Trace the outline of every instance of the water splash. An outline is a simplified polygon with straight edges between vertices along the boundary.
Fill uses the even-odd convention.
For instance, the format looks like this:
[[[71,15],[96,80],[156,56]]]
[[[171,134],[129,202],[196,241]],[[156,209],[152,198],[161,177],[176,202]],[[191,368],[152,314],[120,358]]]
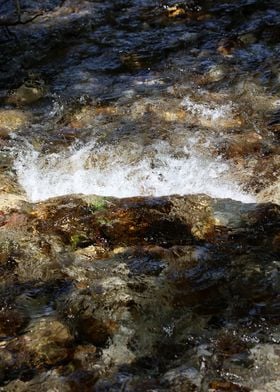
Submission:
[[[254,202],[253,197],[241,191],[240,187],[229,178],[229,166],[219,158],[211,159],[201,155],[191,146],[185,147],[180,154],[175,155],[168,143],[160,142],[148,148],[141,148],[131,143],[127,147],[121,146],[101,146],[93,142],[82,147],[72,147],[62,152],[43,155],[30,146],[19,153],[15,163],[15,167],[20,184],[25,190],[29,199],[34,202],[61,195],[77,193],[122,197],[129,197],[141,195],[147,195],[160,196],[172,194],[189,194],[204,193],[214,197],[229,198],[246,202]]]
[[[192,115],[197,116],[201,116],[214,122],[220,119],[224,119],[232,116],[232,109],[233,109],[231,104],[217,105],[213,104],[213,106],[210,105],[205,103],[197,103],[192,100],[189,96],[187,96],[182,100],[181,105],[185,110],[190,112]]]

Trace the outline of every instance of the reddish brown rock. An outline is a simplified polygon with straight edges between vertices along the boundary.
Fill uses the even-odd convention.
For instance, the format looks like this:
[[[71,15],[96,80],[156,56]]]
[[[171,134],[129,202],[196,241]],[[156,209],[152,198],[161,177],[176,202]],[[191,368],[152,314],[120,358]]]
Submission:
[[[69,348],[73,339],[67,327],[59,321],[45,318],[47,319],[38,320],[30,326],[28,333],[23,336],[26,350],[31,354],[33,364],[39,364],[54,365],[68,358],[70,354]]]
[[[232,138],[226,143],[225,150],[225,155],[227,159],[232,159],[237,160],[241,158],[245,158],[253,154],[259,153],[262,147],[263,140],[262,136],[255,132],[250,132],[243,135],[238,135]]]
[[[224,56],[227,56],[231,55],[234,51],[236,49],[242,46],[242,42],[236,37],[226,37],[221,40],[218,45],[217,51]]]
[[[209,391],[214,392],[214,391],[221,392],[225,391],[230,392],[248,392],[251,390],[250,389],[228,381],[220,380],[214,380],[209,383]]]
[[[78,197],[68,197],[52,199],[36,205],[32,214],[34,218],[32,226],[41,231],[60,235],[66,243],[71,244],[75,243],[75,247],[84,247],[90,245],[96,245],[107,244],[110,248],[121,244],[127,246],[151,243],[160,245],[164,243],[175,244],[181,242],[211,238],[214,228],[214,220],[211,214],[211,199],[206,196],[192,196],[182,197],[176,196],[159,198],[139,197],[122,199],[104,198],[96,198],[89,197],[82,199]]]

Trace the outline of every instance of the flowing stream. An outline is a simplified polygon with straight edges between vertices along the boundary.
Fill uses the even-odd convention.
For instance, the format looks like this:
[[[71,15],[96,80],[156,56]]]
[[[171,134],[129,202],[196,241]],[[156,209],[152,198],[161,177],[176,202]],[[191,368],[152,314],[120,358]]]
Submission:
[[[280,162],[279,134],[280,126],[280,0],[80,0],[0,1],[0,392],[39,392],[44,391],[149,392],[278,392],[280,388],[279,270]]]
[[[188,147],[184,145],[182,157],[176,157],[176,152],[163,142],[149,146],[147,153],[144,147],[139,155],[138,145],[132,145],[129,150],[112,147],[99,146],[93,141],[87,145],[80,147],[73,146],[62,153],[54,153],[42,156],[31,147],[27,146],[24,152],[19,153],[15,166],[19,182],[26,192],[29,200],[34,202],[46,199],[50,197],[79,193],[121,197],[144,196],[159,196],[175,194],[207,194],[213,197],[228,198],[245,202],[254,202],[254,197],[244,193],[229,175],[229,167],[221,158],[211,159],[195,152],[195,146]],[[133,152],[136,157],[131,159]]]
[[[19,61],[32,61],[32,56],[40,57],[40,49],[48,57],[44,60],[37,59],[29,72],[23,73],[20,83],[10,90],[6,103],[22,108],[21,118],[25,117],[24,128],[11,123],[15,136],[12,150],[17,153],[14,165],[19,183],[31,201],[36,201],[63,194],[76,193],[122,196],[201,193],[248,202],[256,200],[255,196],[278,179],[277,140],[273,127],[268,129],[269,117],[277,113],[279,101],[277,59],[279,48],[273,36],[278,27],[278,4],[270,8],[253,1],[206,3],[147,3],[139,3],[82,3],[78,12],[69,16],[67,8],[55,9],[59,34],[69,36],[66,46],[61,42],[56,46],[51,37],[53,27],[47,24],[47,31],[37,22],[34,26],[39,41],[34,53],[25,50],[19,51]],[[74,36],[68,31],[75,22],[82,30]],[[27,43],[34,38],[31,31],[25,31]],[[43,49],[45,34],[50,34],[49,44]],[[3,75],[3,84],[10,79],[8,69]],[[93,26],[83,25],[83,18],[90,20]],[[106,14],[114,16],[112,20],[106,18]],[[58,48],[64,46],[65,53]]]

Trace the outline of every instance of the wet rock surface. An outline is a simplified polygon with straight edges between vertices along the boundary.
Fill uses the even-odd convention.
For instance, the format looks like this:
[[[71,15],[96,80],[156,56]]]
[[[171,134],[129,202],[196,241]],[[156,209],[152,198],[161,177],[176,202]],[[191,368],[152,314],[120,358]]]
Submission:
[[[277,384],[279,355],[279,267],[278,263],[280,213],[279,206],[272,204],[249,204],[201,196],[120,199],[78,195],[52,199],[25,207],[21,214],[25,216],[23,228],[2,226],[1,254],[1,267],[6,271],[1,286],[1,313],[0,321],[1,343],[1,391],[46,389],[73,390],[82,386],[87,390],[121,390],[134,391],[155,389],[160,391],[233,390],[271,390]]]
[[[136,391],[210,391],[275,392],[279,390],[280,357],[279,296],[280,243],[279,174],[279,57],[280,7],[278,1],[239,0],[195,1],[58,1],[0,0],[0,391]]]

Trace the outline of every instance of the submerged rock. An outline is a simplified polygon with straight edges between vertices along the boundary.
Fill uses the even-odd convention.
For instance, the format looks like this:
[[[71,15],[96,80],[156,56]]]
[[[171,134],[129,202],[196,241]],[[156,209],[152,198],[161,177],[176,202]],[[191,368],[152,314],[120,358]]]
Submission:
[[[40,100],[44,95],[45,91],[44,90],[44,85],[42,84],[36,83],[38,84],[32,83],[24,83],[24,84],[17,88],[6,100],[8,104],[25,105],[29,105]]]
[[[247,391],[253,386],[248,368],[255,360],[250,351],[263,336],[259,326],[263,318],[272,329],[278,316],[278,286],[276,256],[278,247],[280,213],[279,206],[271,204],[244,204],[230,200],[215,199],[202,195],[193,196],[143,197],[122,199],[91,196],[73,195],[52,199],[24,207],[18,212],[8,213],[5,245],[1,249],[1,268],[14,259],[13,269],[9,273],[16,273],[15,286],[2,287],[3,300],[14,305],[13,317],[18,318],[12,329],[4,316],[0,328],[6,339],[13,335],[13,341],[6,343],[3,358],[6,370],[1,376],[3,380],[10,380],[7,372],[14,366],[14,379],[23,371],[47,366],[60,372],[55,379],[49,375],[43,382],[50,386],[55,381],[61,390],[70,387],[75,389],[80,383],[87,388],[119,390],[126,385],[133,390],[153,387],[163,391],[172,390],[194,390],[205,388]],[[31,381],[16,381],[21,388],[33,388]],[[237,384],[227,375],[232,373],[240,375],[241,381]],[[276,370],[272,370],[267,382],[272,382]],[[41,376],[30,376],[35,384]],[[8,390],[15,384],[9,383],[2,391]],[[35,288],[30,289],[30,282],[36,282]],[[218,379],[215,372],[217,368],[221,369]],[[153,369],[153,378],[148,373]]]
[[[1,109],[0,112],[0,135],[1,137],[5,137],[9,135],[11,133],[19,130],[26,126],[29,122],[30,118],[29,118],[28,114],[23,111],[14,109]]]
[[[262,136],[255,132],[249,132],[242,135],[239,135],[234,138],[232,138],[226,147],[225,155],[229,159],[237,160],[241,158],[245,158],[251,155],[255,155],[259,154],[262,148]]]
[[[85,198],[73,197],[59,198],[37,204],[32,214],[34,218],[32,224],[36,226],[38,230],[60,235],[67,245],[75,242],[75,247],[83,247],[89,245],[102,245],[110,247],[117,246],[124,244],[129,245],[152,243],[162,245],[166,245],[203,239],[211,236],[214,229],[214,221],[211,215],[211,199],[205,196],[175,197],[151,198],[134,198],[129,199],[99,198],[83,197]]]
[[[214,200],[207,196],[199,195],[197,196],[171,196],[158,198],[140,197],[128,199],[119,199],[87,196],[81,197],[68,196],[52,199],[48,201],[35,204],[29,223],[39,231],[60,236],[66,245],[71,245],[74,250],[92,245],[98,247],[89,249],[98,249],[102,253],[102,248],[109,249],[120,246],[142,245],[153,244],[167,247],[180,244],[195,243],[199,241],[217,241],[230,231],[233,223],[240,231],[242,227],[250,227],[251,222],[271,214],[277,217],[277,206],[248,204],[243,205],[239,202],[228,200],[222,201]],[[251,230],[258,230],[256,225]],[[223,234],[220,233],[223,227]]]
[[[70,354],[70,345],[73,339],[67,327],[57,320],[53,320],[45,318],[32,323],[28,326],[28,332],[22,337],[25,345],[25,349],[30,352],[32,356],[32,360],[35,364],[39,363],[43,363],[47,365],[53,365],[64,361]]]

